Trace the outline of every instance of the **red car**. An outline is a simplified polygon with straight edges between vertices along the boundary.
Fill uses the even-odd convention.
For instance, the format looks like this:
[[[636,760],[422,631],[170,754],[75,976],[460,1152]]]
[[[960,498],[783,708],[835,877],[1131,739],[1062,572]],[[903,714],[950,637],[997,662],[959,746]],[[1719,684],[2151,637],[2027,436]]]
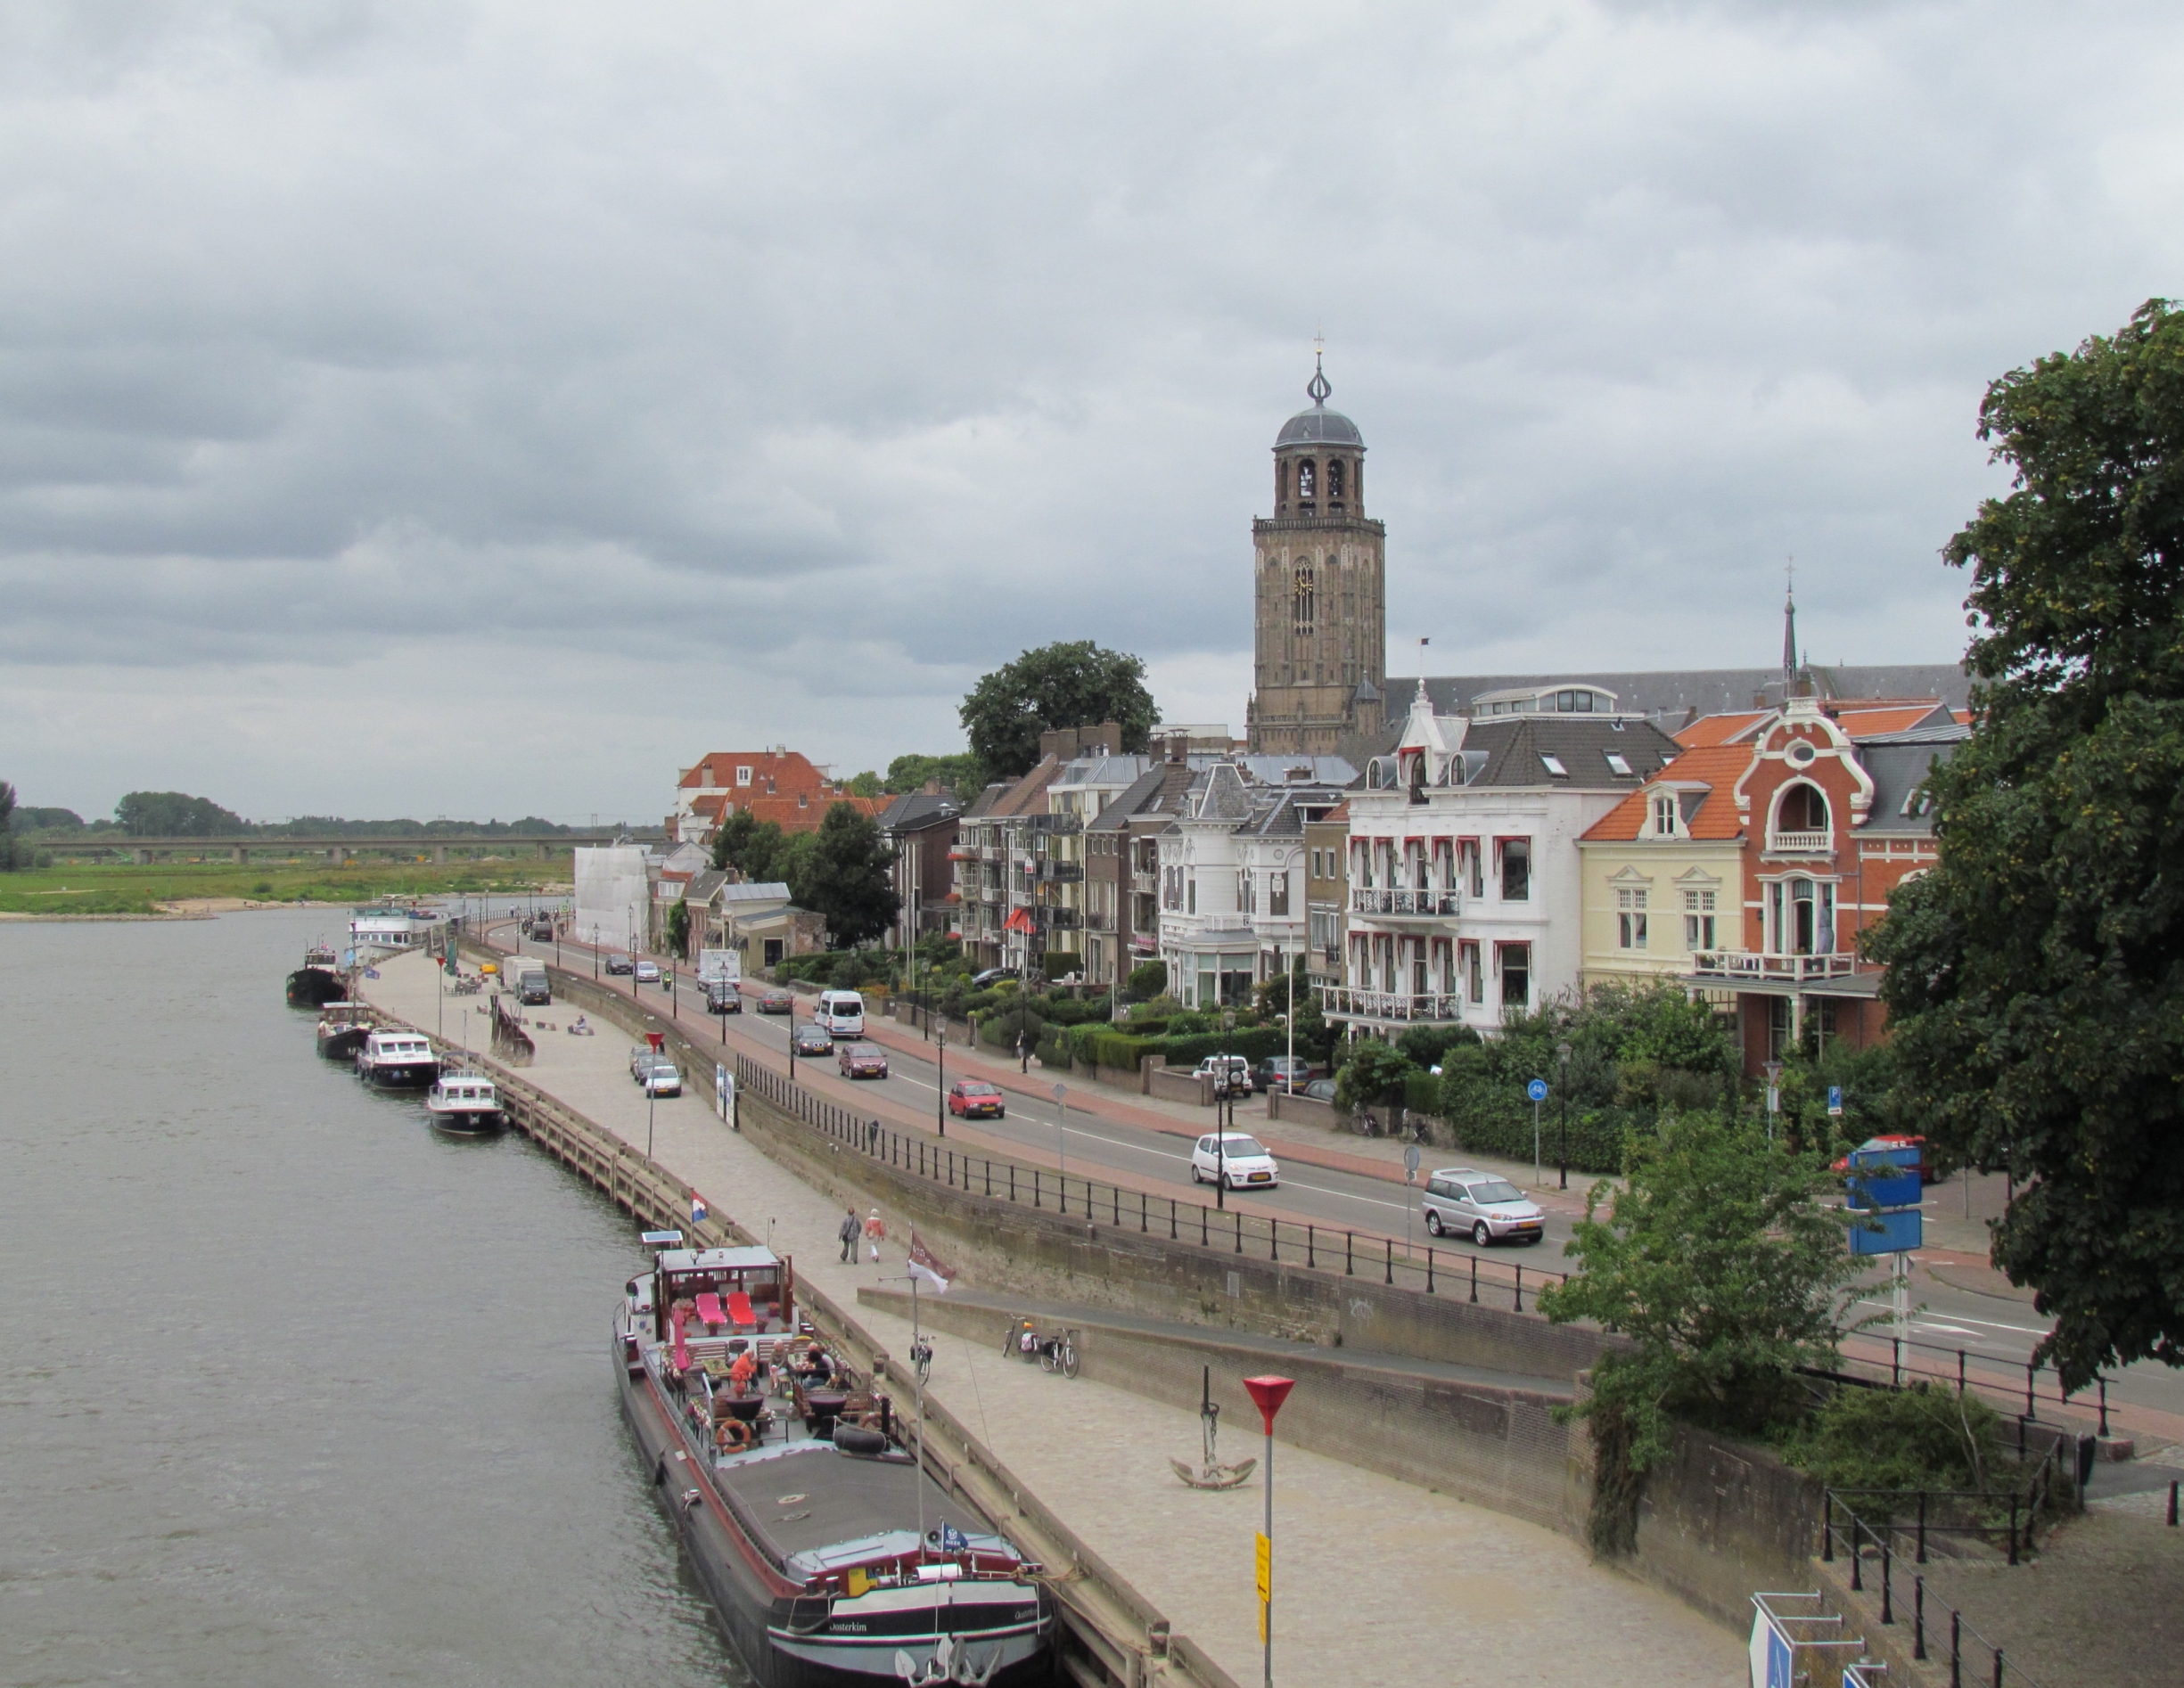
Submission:
[[[973,1079],[958,1080],[950,1086],[948,1095],[948,1107],[950,1113],[958,1117],[1002,1119],[1006,1115],[1002,1093],[989,1082]]]
[[[848,1078],[886,1078],[889,1075],[888,1059],[884,1051],[866,1043],[837,1045],[838,1064],[842,1076]]]

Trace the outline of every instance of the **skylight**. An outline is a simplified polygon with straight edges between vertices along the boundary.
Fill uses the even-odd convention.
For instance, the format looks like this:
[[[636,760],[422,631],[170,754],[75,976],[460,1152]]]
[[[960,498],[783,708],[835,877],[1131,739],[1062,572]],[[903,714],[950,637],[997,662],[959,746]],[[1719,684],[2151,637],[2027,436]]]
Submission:
[[[1605,759],[1613,774],[1623,777],[1633,777],[1633,771],[1626,758],[1621,752],[1606,751]]]
[[[1560,778],[1568,778],[1568,770],[1557,756],[1547,753],[1541,753],[1540,759],[1547,771],[1550,775]]]

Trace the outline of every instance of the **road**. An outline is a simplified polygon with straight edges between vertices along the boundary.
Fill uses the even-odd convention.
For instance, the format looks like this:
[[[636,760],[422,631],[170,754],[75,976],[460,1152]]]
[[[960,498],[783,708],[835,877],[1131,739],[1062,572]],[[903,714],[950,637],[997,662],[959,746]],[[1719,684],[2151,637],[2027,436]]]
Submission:
[[[1175,1135],[1088,1110],[1072,1101],[1063,1122],[1045,1074],[998,1074],[990,1059],[981,1063],[981,1076],[994,1076],[1007,1098],[1006,1119],[974,1122],[981,1134],[1004,1143],[1019,1159],[1142,1188],[1149,1183],[1184,1200],[1211,1203],[1214,1192],[1189,1179],[1190,1121],[1178,1120]],[[1915,1370],[1953,1377],[1961,1350],[1966,1374],[1993,1397],[2023,1388],[2024,1366],[2048,1328],[2028,1305],[1950,1284],[1922,1270],[1914,1278],[1907,1363]],[[1390,1179],[1291,1160],[1276,1191],[1229,1192],[1227,1201],[1276,1209],[1281,1217],[1466,1254],[1478,1252],[1467,1238],[1428,1239],[1416,1199]],[[838,1104],[900,1127],[935,1129],[943,1084],[963,1074],[951,1065],[944,1081],[939,1057],[889,1048],[890,1076],[883,1080],[842,1079],[832,1058],[798,1060],[797,1080]],[[2113,1414],[2163,1440],[2184,1440],[2184,1374],[2149,1362],[2114,1373],[2107,1387]],[[1492,1257],[1557,1272],[1567,1268],[1563,1250],[1582,1213],[1581,1193],[1574,1187],[1568,1197],[1537,1191],[1545,1213],[1545,1241],[1530,1248],[1491,1247]],[[725,1017],[727,1047],[764,1051],[785,1062],[792,1020],[751,1012],[748,993],[745,1012]],[[646,1010],[695,1026],[718,1027],[685,973],[676,994],[647,985],[636,993]],[[1888,1362],[1891,1326],[1884,1324],[1851,1345],[1861,1358]],[[1891,1311],[1885,1276],[1877,1273],[1854,1309],[1860,1315]],[[2056,1389],[2051,1373],[2037,1381],[2041,1409],[2051,1416]],[[1236,1129],[1250,1131],[1264,1103],[1241,1107]],[[582,945],[562,940],[563,964],[581,965]],[[2097,1409],[2093,1396],[2074,1404],[2090,1417]],[[554,946],[526,943],[527,952],[550,955]],[[514,932],[502,930],[496,940],[506,944]],[[1927,1205],[1949,1200],[1937,1191]]]

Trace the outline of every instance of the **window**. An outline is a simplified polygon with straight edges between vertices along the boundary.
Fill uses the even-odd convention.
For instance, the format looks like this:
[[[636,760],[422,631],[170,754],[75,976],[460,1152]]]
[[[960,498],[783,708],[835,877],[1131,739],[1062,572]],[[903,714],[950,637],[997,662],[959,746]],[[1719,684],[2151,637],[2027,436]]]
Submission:
[[[1457,846],[1459,873],[1469,896],[1476,899],[1483,897],[1482,860],[1479,842],[1476,839],[1459,840]]]
[[[1628,760],[1621,752],[1608,751],[1604,753],[1611,773],[1619,777],[1634,777],[1632,769]]]
[[[1468,1000],[1474,1004],[1482,1003],[1484,999],[1482,973],[1479,944],[1475,942],[1461,944],[1461,965],[1466,979]]]
[[[1297,484],[1298,496],[1301,501],[1310,501],[1315,497],[1315,465],[1312,460],[1307,459],[1300,462],[1297,466]]]
[[[1548,774],[1557,778],[1568,778],[1568,770],[1557,756],[1542,752],[1539,758]]]
[[[1245,913],[1254,912],[1256,907],[1255,889],[1255,877],[1247,869],[1237,872],[1237,905],[1240,911]]]
[[[1269,875],[1268,913],[1274,916],[1286,916],[1289,913],[1290,872],[1285,869]]]
[[[1195,914],[1197,911],[1196,882],[1195,874],[1187,874],[1185,880],[1185,912]]]
[[[1500,895],[1504,901],[1529,901],[1530,843],[1528,840],[1511,839],[1500,841]]]
[[[747,787],[752,784],[752,768],[747,766],[738,766],[735,770],[735,784],[740,787]]]
[[[1801,955],[1829,955],[1835,953],[1834,884],[1799,878],[1769,884],[1767,914],[1773,954]]]
[[[1523,1010],[1529,1007],[1529,985],[1530,946],[1525,944],[1512,944],[1498,946],[1501,979],[1501,1005],[1505,1011],[1512,1009]]]
[[[1671,838],[1677,834],[1679,817],[1677,799],[1671,794],[1657,794],[1650,800],[1651,833],[1657,838]]]
[[[1331,500],[1344,497],[1344,463],[1341,459],[1331,460],[1327,467],[1327,479],[1328,494]]]
[[[1713,950],[1716,946],[1716,892],[1712,890],[1687,889],[1683,893],[1687,948],[1694,952]]]
[[[1645,950],[1647,946],[1647,889],[1621,887],[1617,891],[1618,920],[1618,946],[1624,950]]]
[[[1777,811],[1776,829],[1778,832],[1825,833],[1830,828],[1828,805],[1823,793],[1815,786],[1801,782],[1786,787],[1780,798]]]

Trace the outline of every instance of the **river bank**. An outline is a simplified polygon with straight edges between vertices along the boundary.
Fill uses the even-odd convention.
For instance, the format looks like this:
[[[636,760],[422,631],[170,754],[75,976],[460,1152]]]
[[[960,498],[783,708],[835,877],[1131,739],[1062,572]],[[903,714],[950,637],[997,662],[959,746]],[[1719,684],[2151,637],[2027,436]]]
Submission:
[[[177,913],[221,913],[261,907],[337,908],[388,897],[532,896],[554,899],[571,895],[566,864],[527,864],[513,860],[456,864],[358,862],[336,868],[323,860],[286,863],[78,863],[0,874],[0,915],[158,915]]]

